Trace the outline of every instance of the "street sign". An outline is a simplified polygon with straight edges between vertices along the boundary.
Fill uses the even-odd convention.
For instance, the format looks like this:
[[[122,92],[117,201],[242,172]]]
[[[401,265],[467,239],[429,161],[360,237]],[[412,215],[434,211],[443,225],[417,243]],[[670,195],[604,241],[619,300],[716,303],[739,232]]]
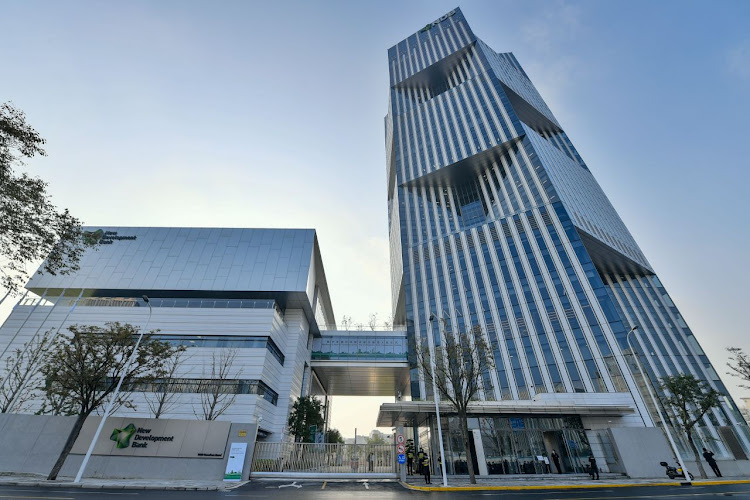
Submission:
[[[405,448],[404,444],[398,444],[397,447],[397,453],[400,454],[404,454],[405,452]]]
[[[400,444],[404,443],[405,439],[403,434],[398,434],[397,437],[397,443]]]
[[[403,464],[406,463],[406,459],[404,454],[398,454],[397,456],[397,460],[399,464]]]

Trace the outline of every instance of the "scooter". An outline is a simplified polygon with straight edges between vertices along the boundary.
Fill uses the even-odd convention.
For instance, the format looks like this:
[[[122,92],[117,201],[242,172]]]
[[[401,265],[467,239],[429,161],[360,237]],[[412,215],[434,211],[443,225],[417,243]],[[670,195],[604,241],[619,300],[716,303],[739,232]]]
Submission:
[[[660,465],[666,468],[666,474],[670,479],[681,478],[685,477],[682,467],[675,467],[671,466],[666,462],[660,462]],[[690,480],[694,480],[694,477],[692,473],[688,473]]]

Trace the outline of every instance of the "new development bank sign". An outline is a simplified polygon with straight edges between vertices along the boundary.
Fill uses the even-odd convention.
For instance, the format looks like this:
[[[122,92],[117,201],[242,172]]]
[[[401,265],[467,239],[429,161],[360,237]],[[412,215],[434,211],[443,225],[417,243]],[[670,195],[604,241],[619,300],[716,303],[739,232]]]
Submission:
[[[223,458],[229,434],[231,422],[188,420],[156,419],[143,419],[120,417],[109,417],[93,450],[93,455],[126,456],[173,457],[184,458]],[[75,454],[85,454],[100,422],[101,417],[88,417],[71,451]]]

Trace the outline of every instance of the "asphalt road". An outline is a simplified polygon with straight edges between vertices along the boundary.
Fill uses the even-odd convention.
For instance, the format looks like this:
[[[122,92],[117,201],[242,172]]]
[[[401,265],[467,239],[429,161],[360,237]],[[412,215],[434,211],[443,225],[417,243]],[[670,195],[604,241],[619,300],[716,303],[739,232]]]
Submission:
[[[428,497],[445,499],[464,498],[489,498],[539,500],[606,500],[639,499],[699,500],[714,498],[732,497],[746,499],[750,498],[750,484],[714,485],[683,487],[639,487],[549,490],[505,491],[431,492],[421,492],[404,489],[396,482],[351,481],[347,482],[331,481],[255,481],[235,490],[219,492],[211,491],[106,490],[29,487],[0,487],[0,500],[8,499],[87,500],[103,499],[114,500],[180,499],[195,500],[271,499],[294,500],[331,498],[336,499],[395,499]]]

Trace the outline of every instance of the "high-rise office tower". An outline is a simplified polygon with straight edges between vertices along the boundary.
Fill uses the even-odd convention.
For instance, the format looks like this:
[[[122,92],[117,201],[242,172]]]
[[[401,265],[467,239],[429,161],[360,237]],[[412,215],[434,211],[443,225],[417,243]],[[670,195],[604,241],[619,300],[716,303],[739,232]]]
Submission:
[[[475,36],[459,8],[453,10],[389,49],[390,95],[386,126],[388,197],[394,318],[407,325],[410,353],[418,345],[433,346],[441,342],[441,330],[466,335],[485,335],[494,355],[494,369],[485,372],[480,396],[483,416],[476,425],[486,449],[499,446],[489,436],[499,429],[555,428],[560,438],[541,435],[547,448],[569,446],[571,429],[585,429],[584,446],[603,447],[605,438],[594,430],[618,426],[654,427],[658,419],[628,345],[628,331],[637,324],[638,332],[630,337],[653,385],[663,376],[684,373],[695,375],[725,394],[726,389],[669,295],[587,166],[513,54],[496,52]],[[710,447],[725,457],[745,458],[750,448],[747,427],[729,398],[705,416],[699,427],[698,445]],[[411,394],[413,400],[432,400],[433,389],[413,361],[411,368]],[[513,416],[535,413],[541,409],[548,421],[575,412],[574,423],[543,422]],[[606,406],[621,408],[607,414]],[[577,453],[569,450],[571,464]]]

